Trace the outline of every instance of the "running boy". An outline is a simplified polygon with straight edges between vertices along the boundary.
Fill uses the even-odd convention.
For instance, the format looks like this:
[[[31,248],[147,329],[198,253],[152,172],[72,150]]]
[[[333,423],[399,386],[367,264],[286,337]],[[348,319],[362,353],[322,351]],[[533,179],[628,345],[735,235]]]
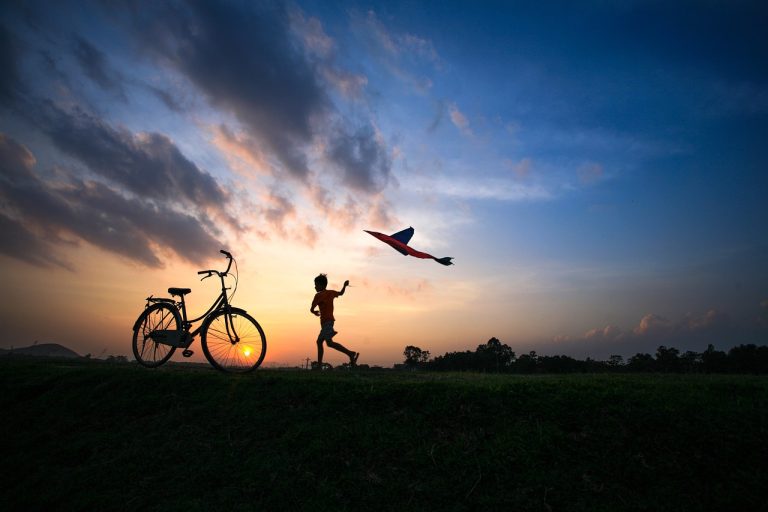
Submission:
[[[332,337],[338,333],[333,329],[335,319],[333,315],[334,306],[333,301],[335,298],[343,295],[347,286],[349,285],[349,280],[345,281],[341,291],[327,290],[327,275],[321,274],[314,279],[315,287],[317,292],[312,302],[310,312],[315,315],[320,317],[321,330],[317,339],[317,344],[318,356],[317,360],[318,368],[322,368],[324,348],[323,350],[323,341],[330,347],[344,353],[349,357],[351,366],[355,365],[360,353],[351,351],[342,345],[333,341]],[[319,307],[319,312],[315,309]]]

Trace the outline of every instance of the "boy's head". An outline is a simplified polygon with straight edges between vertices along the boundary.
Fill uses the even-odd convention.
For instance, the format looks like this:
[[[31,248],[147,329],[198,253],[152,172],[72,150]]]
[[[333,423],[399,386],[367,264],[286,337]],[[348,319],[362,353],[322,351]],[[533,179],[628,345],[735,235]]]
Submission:
[[[326,289],[328,283],[326,274],[320,274],[314,279],[315,287],[316,291],[321,291]]]

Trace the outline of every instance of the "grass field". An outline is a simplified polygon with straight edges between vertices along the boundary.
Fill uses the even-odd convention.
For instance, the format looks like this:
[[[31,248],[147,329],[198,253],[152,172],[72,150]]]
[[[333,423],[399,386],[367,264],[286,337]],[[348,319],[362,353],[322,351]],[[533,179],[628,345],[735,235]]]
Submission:
[[[130,364],[4,359],[0,361],[2,452],[0,509],[5,510],[466,510],[675,510],[768,510],[768,378],[746,376],[616,375],[520,376],[370,372],[264,370],[245,376],[227,376],[206,368],[167,367],[152,371]]]

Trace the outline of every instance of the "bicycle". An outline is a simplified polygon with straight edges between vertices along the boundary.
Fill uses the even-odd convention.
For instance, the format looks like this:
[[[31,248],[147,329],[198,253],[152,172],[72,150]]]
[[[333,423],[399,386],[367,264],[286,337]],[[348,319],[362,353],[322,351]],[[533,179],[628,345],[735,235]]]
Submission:
[[[221,293],[208,310],[196,319],[188,320],[184,297],[192,291],[188,288],[168,288],[172,298],[148,297],[145,309],[134,323],[132,347],[135,359],[144,366],[152,368],[158,367],[168,361],[178,348],[182,348],[184,358],[194,355],[189,347],[199,333],[204,355],[213,367],[221,371],[243,373],[252,371],[260,366],[265,356],[267,347],[265,334],[259,323],[244,310],[231,306],[230,302],[237,288],[238,273],[236,261],[228,251],[220,250],[228,258],[228,265],[225,271],[209,270],[198,271],[198,275],[205,275],[201,280],[217,275],[221,282]],[[231,274],[235,280],[234,289],[228,299],[224,278]],[[195,331],[190,331],[193,323],[203,320],[201,324]],[[235,262],[235,275],[228,272]]]

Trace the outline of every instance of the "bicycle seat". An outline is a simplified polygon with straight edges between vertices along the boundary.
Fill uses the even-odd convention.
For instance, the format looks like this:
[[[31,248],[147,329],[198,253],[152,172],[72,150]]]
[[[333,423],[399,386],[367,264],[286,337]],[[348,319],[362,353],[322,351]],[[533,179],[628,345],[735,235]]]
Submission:
[[[169,288],[168,291],[173,297],[175,295],[182,296],[191,292],[191,289],[187,288]]]

